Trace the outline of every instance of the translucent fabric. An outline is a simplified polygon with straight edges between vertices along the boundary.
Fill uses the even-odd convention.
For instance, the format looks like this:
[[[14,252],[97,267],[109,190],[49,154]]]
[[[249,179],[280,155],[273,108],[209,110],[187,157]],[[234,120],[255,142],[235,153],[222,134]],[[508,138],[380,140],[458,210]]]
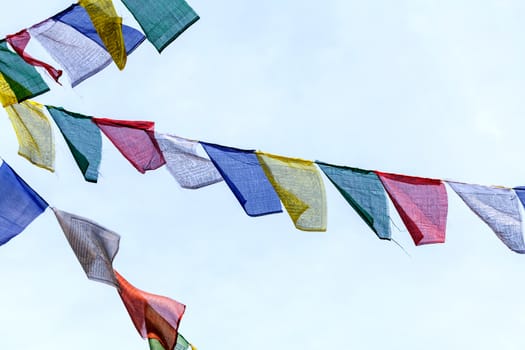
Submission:
[[[172,135],[155,133],[155,137],[164,157],[166,161],[166,165],[169,171],[181,187],[189,189],[196,189],[222,181],[222,177],[210,160],[199,155],[197,149],[200,144],[196,141],[189,140]]]
[[[317,161],[317,164],[346,200],[365,222],[377,235],[380,239],[391,239],[391,233],[389,219],[389,214],[387,196],[382,184],[378,177],[374,172],[360,169],[333,165]]]
[[[14,50],[19,55],[29,64],[35,66],[44,68],[48,73],[56,82],[60,84],[59,79],[63,72],[42,61],[36,59],[32,57],[32,56],[25,52],[25,50],[31,38],[30,33],[25,29],[13,35],[6,36],[6,39]]]
[[[21,102],[25,100],[47,92],[49,88],[42,78],[33,66],[24,61],[19,55],[9,50],[7,44],[6,40],[0,40],[0,73],[3,77],[3,82],[0,82],[0,86],[2,97],[2,102],[4,107],[8,105],[13,101],[12,96],[16,96],[16,102]],[[9,87],[7,90],[6,82]]]
[[[251,216],[259,216],[269,214],[282,212],[280,201],[275,191],[266,176],[253,150],[243,150],[202,142],[201,143],[203,147],[213,162],[247,214]]]
[[[266,175],[276,191],[295,225],[298,229],[306,231],[326,231],[326,223],[327,219],[326,206],[326,198],[324,186],[320,173],[312,161],[285,157],[259,152],[257,152],[257,156]]]
[[[18,154],[22,156],[34,164],[47,170],[54,171],[55,152],[54,139],[49,120],[43,111],[43,106],[35,102],[29,101],[24,102],[6,107],[7,113],[15,131],[18,140],[19,146]]]
[[[97,182],[98,178],[98,172],[101,160],[102,144],[100,129],[92,122],[92,118],[79,114],[67,111],[60,107],[46,106],[51,115],[58,126],[68,145],[76,162],[80,169],[86,181],[91,182]]]
[[[87,276],[89,279],[105,283],[118,288],[118,283],[112,265],[114,259],[119,249],[120,236],[113,232],[88,219],[53,208],[55,215],[70,245]]]
[[[122,18],[118,16],[111,0],[80,0],[79,4],[85,8],[98,34],[115,63],[120,70],[125,68],[127,57],[122,30]]]
[[[185,310],[185,305],[169,298],[145,292],[136,288],[123,278],[119,273],[114,271],[120,285],[119,294],[131,318],[134,325],[141,336],[145,339],[157,339],[165,350],[172,350],[176,347],[178,332],[178,327]]]
[[[5,107],[17,103],[17,98],[14,92],[11,88],[5,77],[4,77],[2,73],[0,73],[0,103]]]
[[[448,181],[448,185],[460,196],[467,206],[491,228],[502,242],[509,248],[514,251],[521,254],[525,253],[525,246],[522,229],[522,219],[519,206],[519,200],[516,194],[512,189],[506,188],[482,186]]]
[[[439,243],[445,242],[447,216],[448,210],[448,202],[446,189],[442,181],[433,179],[413,177],[401,175],[376,172],[384,186],[407,229],[416,245]]]
[[[92,118],[95,123],[122,154],[139,172],[144,173],[148,170],[154,170],[160,167],[166,163],[154,135],[154,122],[144,121],[134,121],[116,120],[101,118]]]
[[[200,18],[191,7],[183,0],[157,0],[153,1],[143,0],[121,0],[133,15],[145,33],[147,38],[156,48],[160,52],[188,28]]]
[[[6,162],[3,162],[0,167],[0,245],[4,244],[20,233],[37,217],[49,206],[39,195],[16,174]]]

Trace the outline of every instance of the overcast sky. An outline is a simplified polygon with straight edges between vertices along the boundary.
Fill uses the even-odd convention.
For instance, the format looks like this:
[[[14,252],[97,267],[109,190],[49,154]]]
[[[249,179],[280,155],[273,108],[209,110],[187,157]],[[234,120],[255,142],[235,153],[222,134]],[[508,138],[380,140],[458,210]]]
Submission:
[[[155,121],[157,131],[242,148],[253,148],[277,154],[383,171],[491,185],[516,186],[525,184],[522,156],[525,107],[525,49],[522,1],[382,1],[314,0],[220,1],[191,0],[201,19],[159,55],[147,41],[131,55],[123,73],[113,65],[72,90],[64,76],[64,88],[45,78],[53,91],[34,100],[96,117]],[[327,180],[328,228],[326,233],[297,231],[286,213],[257,218],[248,218],[224,182],[198,190],[182,190],[164,168],[141,176],[105,138],[99,184],[86,184],[56,126],[56,173],[48,173],[17,156],[17,141],[5,112],[0,112],[0,155],[53,206],[94,220],[122,236],[120,251],[113,266],[138,288],[174,298],[188,306],[179,330],[200,349],[305,350],[332,349],[521,349],[525,346],[524,257],[512,252],[450,191],[446,244],[415,247],[397,214],[392,211],[394,237],[409,255],[393,243],[378,240]],[[16,238],[0,248],[0,349],[57,350],[148,349],[147,342],[140,339],[114,288],[88,280],[49,209]],[[71,5],[67,1],[3,0],[0,15],[0,30],[2,37],[38,22]],[[130,14],[119,1],[114,2],[125,23],[137,26]],[[36,42],[31,52],[52,61]]]

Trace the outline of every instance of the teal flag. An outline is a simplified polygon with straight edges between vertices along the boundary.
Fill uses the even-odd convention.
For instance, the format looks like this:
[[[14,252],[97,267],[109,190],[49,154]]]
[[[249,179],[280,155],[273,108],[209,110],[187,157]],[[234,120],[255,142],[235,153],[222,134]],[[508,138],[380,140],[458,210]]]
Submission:
[[[97,182],[98,178],[98,170],[101,162],[102,140],[100,129],[95,124],[90,117],[67,111],[60,107],[46,106],[49,112],[58,126],[68,145],[86,181],[91,182]]]
[[[389,213],[386,193],[382,184],[375,172],[355,168],[333,165],[317,161],[318,165],[324,173],[348,202],[366,223],[377,235],[381,239],[391,240],[391,233],[389,221]]]
[[[3,76],[16,97],[17,101],[20,102],[44,93],[50,90],[49,88],[35,68],[31,65],[27,63],[17,54],[9,50],[6,40],[0,40],[0,74]]]
[[[156,48],[160,52],[188,28],[200,18],[197,14],[184,0],[156,0],[152,1],[142,0],[121,0],[133,15],[143,30],[147,38]]]

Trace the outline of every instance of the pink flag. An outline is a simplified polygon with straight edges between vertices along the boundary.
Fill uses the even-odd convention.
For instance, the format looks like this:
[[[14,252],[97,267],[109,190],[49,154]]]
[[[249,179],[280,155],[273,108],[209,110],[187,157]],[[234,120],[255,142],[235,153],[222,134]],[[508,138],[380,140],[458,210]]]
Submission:
[[[153,170],[158,168],[166,163],[155,137],[154,132],[154,122],[144,121],[134,121],[116,120],[101,118],[93,118],[93,120],[102,131],[119,150],[122,154],[139,172],[144,173],[148,170]]]
[[[416,245],[430,244],[435,243],[443,243],[445,239],[446,224],[448,205],[446,188],[441,180],[413,177],[394,174],[384,173],[376,171],[376,172],[404,223],[412,237]]]

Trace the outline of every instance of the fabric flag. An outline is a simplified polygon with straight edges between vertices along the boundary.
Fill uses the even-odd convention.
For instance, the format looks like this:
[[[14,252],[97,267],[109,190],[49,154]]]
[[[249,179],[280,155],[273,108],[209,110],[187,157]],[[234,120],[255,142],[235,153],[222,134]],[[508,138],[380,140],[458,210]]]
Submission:
[[[308,231],[326,231],[326,224],[327,218],[325,189],[319,172],[312,161],[293,158],[289,158],[265,153],[257,152],[257,156],[267,176],[283,203],[296,227],[301,230]]]
[[[42,105],[31,101],[24,101],[24,102],[6,107],[7,113],[15,131],[19,144],[18,154],[24,157],[32,163],[47,170],[54,171],[55,152],[53,135],[50,123],[46,115],[44,114]]]
[[[333,165],[317,161],[317,164],[346,200],[366,223],[377,235],[380,239],[391,239],[391,233],[389,221],[389,214],[387,196],[382,184],[377,175],[372,171],[364,170],[355,168]]]
[[[116,271],[114,271],[120,285],[119,294],[131,318],[134,325],[141,336],[145,339],[157,339],[165,350],[173,350],[176,346],[178,334],[178,327],[185,310],[185,305],[169,298],[145,292],[138,289],[133,286],[127,281]]]
[[[84,271],[89,279],[109,284],[117,288],[119,287],[118,282],[113,270],[112,263],[119,249],[120,236],[90,220],[82,217],[52,208],[61,227],[71,247],[78,259]]]
[[[127,60],[126,49],[123,36],[122,27],[122,18],[118,16],[113,4],[112,0],[80,0],[79,3],[87,12],[98,34],[115,63],[120,70],[124,69]]]
[[[155,133],[156,140],[161,150],[169,171],[181,187],[189,189],[196,189],[222,181],[222,177],[210,160],[199,155],[197,150],[198,142],[171,135],[165,134]]]
[[[155,46],[159,53],[188,28],[200,18],[197,14],[184,0],[157,0],[153,1],[143,0],[121,0],[133,15],[143,30],[150,42]]]
[[[525,253],[525,246],[522,229],[522,219],[519,206],[519,200],[515,192],[508,188],[490,187],[486,186],[461,183],[448,181],[449,186],[457,193],[469,208],[489,226],[506,246],[517,253]]]
[[[196,348],[191,344],[180,334],[178,334],[175,350],[186,350],[191,349],[196,350]],[[166,350],[158,340],[153,338],[148,339],[150,350]]]
[[[56,82],[60,84],[59,79],[63,72],[42,61],[36,59],[32,57],[32,56],[25,52],[25,50],[31,38],[30,33],[25,29],[13,35],[8,35],[6,39],[14,50],[19,55],[29,64],[35,66],[44,68],[48,73]]]
[[[518,186],[520,187],[515,187],[514,190],[523,206],[525,207],[525,186]]]
[[[253,150],[244,150],[227,147],[209,143],[201,142],[203,147],[247,214],[251,216],[258,216],[282,212],[282,210],[279,198],[266,176]]]
[[[445,241],[445,237],[448,206],[448,202],[446,189],[442,181],[433,179],[413,177],[402,175],[384,173],[376,171],[376,173],[380,179],[389,195],[402,220],[410,234],[416,246],[425,244],[442,243]]]
[[[68,145],[76,162],[80,169],[86,181],[97,183],[98,177],[98,170],[101,162],[102,140],[100,130],[92,121],[90,117],[67,111],[60,107],[46,106],[51,115],[58,126]]]
[[[49,88],[40,75],[33,66],[27,63],[17,54],[9,50],[7,44],[7,40],[0,40],[0,74],[3,76],[0,79],[0,96],[2,104],[4,107],[13,103],[13,97],[17,97],[14,103],[23,101],[49,91]]]
[[[32,37],[36,38],[49,53],[66,71],[73,87],[100,71],[110,64],[112,60],[85,9],[79,5],[75,4],[51,18],[28,29]],[[128,55],[146,39],[139,31],[123,24],[122,29],[126,50]]]
[[[1,246],[20,233],[37,217],[49,206],[39,195],[16,174],[6,162],[3,162],[0,167],[0,244]]]
[[[154,170],[160,167],[166,163],[155,137],[154,132],[154,122],[144,121],[135,121],[117,120],[101,118],[92,118],[95,123],[129,162],[140,172],[144,174],[148,170]]]

